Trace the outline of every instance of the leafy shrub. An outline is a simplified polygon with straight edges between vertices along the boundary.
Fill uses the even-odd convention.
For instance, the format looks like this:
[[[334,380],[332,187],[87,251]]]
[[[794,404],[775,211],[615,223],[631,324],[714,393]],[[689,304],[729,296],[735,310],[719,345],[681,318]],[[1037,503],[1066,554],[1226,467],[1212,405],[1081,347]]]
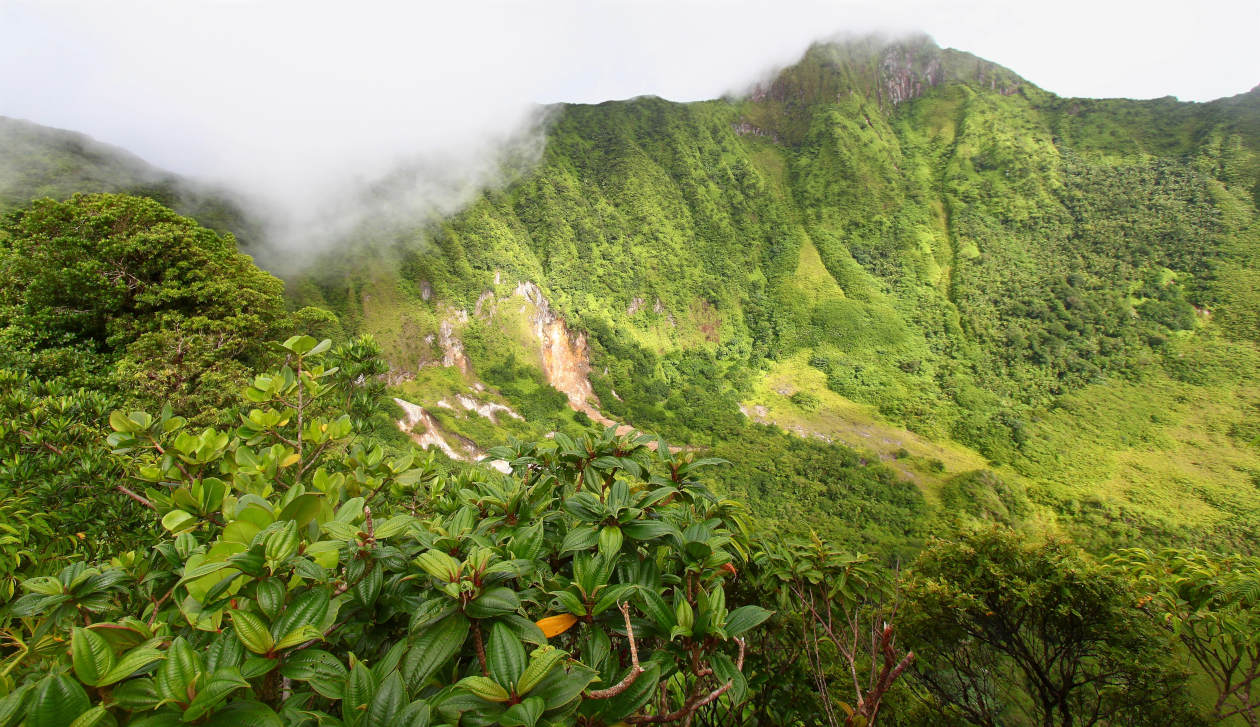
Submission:
[[[700,469],[717,462],[648,448],[646,439],[603,435],[499,448],[489,454],[512,463],[512,477],[477,468],[453,477],[439,476],[430,459],[394,454],[355,435],[349,414],[339,413],[333,370],[321,362],[331,343],[295,336],[284,343],[285,366],[256,376],[244,395],[251,407],[234,430],[194,429],[173,413],[113,412],[109,443],[144,490],[132,495],[154,513],[164,533],[151,550],[121,553],[105,562],[70,564],[54,576],[27,579],[13,604],[1,713],[5,724],[174,724],[196,720],[214,724],[505,725],[684,721],[699,707],[722,699],[735,705],[746,698],[744,635],[771,615],[758,605],[727,606],[726,586],[750,551],[736,504],[716,499],[695,478]]]

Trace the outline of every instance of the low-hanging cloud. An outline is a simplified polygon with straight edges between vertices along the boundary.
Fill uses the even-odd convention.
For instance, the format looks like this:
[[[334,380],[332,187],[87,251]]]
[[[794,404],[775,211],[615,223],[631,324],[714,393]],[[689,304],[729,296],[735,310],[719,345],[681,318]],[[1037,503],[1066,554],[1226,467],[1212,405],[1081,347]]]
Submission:
[[[0,114],[79,131],[130,150],[161,167],[231,187],[270,213],[276,243],[294,252],[328,244],[363,219],[397,212],[449,214],[483,188],[502,182],[502,155],[527,160],[541,151],[542,105],[561,101],[592,102],[650,93],[681,101],[715,97],[799,56],[811,40],[841,32],[926,30],[941,42],[1005,64],[1032,81],[1064,95],[1179,96],[1200,100],[1240,92],[1260,81],[1256,47],[1247,37],[1260,19],[1254,2],[1200,2],[1192,16],[1142,5],[1071,2],[1011,4],[994,0],[946,5],[925,0],[891,3],[796,0],[742,3],[719,0],[407,2],[325,2],[284,0],[10,0],[0,3]]]

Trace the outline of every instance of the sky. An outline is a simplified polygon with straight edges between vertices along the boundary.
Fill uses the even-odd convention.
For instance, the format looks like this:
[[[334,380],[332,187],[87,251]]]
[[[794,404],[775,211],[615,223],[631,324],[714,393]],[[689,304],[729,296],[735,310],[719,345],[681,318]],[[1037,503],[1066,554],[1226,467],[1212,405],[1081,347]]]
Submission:
[[[1260,83],[1260,45],[1253,41],[1260,15],[1258,0],[1031,2],[1016,0],[865,2],[806,0],[743,2],[739,0],[480,0],[475,2],[271,0],[0,0],[0,114],[82,132],[127,149],[163,168],[233,186],[293,218],[311,219],[346,187],[382,176],[402,159],[422,161],[421,183],[409,193],[440,210],[456,206],[470,188],[493,183],[493,155],[509,141],[529,151],[536,142],[537,103],[601,101],[650,94],[684,102],[738,91],[798,57],[812,40],[842,34],[927,32],[942,46],[962,49],[1004,65],[1045,89],[1067,96],[1150,98],[1169,95],[1196,102],[1241,93]]]

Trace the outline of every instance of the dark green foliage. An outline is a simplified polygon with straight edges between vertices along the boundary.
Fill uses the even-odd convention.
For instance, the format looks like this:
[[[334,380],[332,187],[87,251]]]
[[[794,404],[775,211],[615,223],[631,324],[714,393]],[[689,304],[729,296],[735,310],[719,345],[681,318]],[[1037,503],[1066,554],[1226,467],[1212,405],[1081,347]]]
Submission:
[[[940,495],[942,508],[947,517],[955,517],[965,522],[971,521],[986,524],[998,524],[1010,527],[1018,526],[1031,512],[1031,504],[1022,488],[1008,483],[990,470],[979,470],[960,474],[949,479],[942,488]]]
[[[927,697],[941,709],[980,725],[1019,723],[1054,725],[1168,725],[1197,723],[1184,692],[1185,675],[1167,664],[1165,643],[1134,605],[1135,596],[1124,579],[1093,561],[1080,550],[1065,542],[1030,543],[1011,531],[990,528],[952,542],[931,542],[917,561],[905,593],[903,628],[907,645],[919,654],[912,676]]]
[[[24,206],[37,199],[45,197],[61,200],[78,193],[121,193],[150,198],[187,216],[216,231],[232,233],[248,248],[259,246],[263,236],[260,223],[246,209],[244,204],[226,190],[210,187],[156,168],[122,149],[98,142],[85,135],[0,116],[0,214]]]
[[[7,283],[0,292],[0,338],[4,343],[3,364],[50,377],[63,377],[72,382],[110,385],[126,392],[127,399],[143,403],[166,401],[197,406],[222,404],[263,350],[260,343],[284,318],[280,283],[237,251],[232,237],[216,234],[148,199],[115,195],[79,195],[64,203],[42,200],[9,216],[0,226],[0,275]]]
[[[739,436],[714,446],[711,452],[732,463],[714,476],[729,492],[738,493],[759,517],[783,531],[804,535],[814,530],[847,547],[878,552],[890,559],[897,555],[908,556],[917,550],[923,536],[928,512],[921,492],[882,464],[866,461],[851,449],[791,436],[769,427],[756,425],[745,428]]]

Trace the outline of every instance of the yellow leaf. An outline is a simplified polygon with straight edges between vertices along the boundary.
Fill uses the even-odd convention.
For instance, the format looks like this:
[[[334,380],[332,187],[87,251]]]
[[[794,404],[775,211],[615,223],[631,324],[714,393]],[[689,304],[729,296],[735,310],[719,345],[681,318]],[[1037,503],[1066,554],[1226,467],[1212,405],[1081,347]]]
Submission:
[[[296,452],[289,455],[281,462],[280,466],[283,468],[288,467],[300,461],[301,457]]]
[[[561,615],[544,618],[535,623],[542,631],[545,637],[550,638],[563,633],[573,626],[578,620],[576,616],[567,613]]]

